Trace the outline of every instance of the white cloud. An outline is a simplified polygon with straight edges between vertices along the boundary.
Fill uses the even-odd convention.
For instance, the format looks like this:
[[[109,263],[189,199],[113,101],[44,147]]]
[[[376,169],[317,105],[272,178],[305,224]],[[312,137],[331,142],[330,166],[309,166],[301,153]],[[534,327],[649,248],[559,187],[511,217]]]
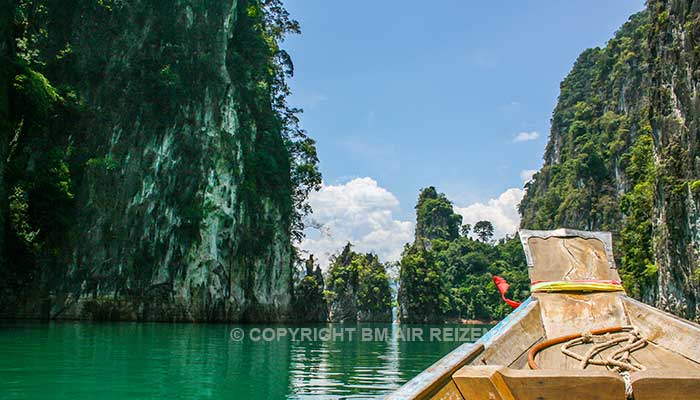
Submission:
[[[529,182],[533,179],[533,175],[539,171],[535,170],[522,170],[520,173],[520,177],[524,183],[528,183]]]
[[[517,207],[524,195],[524,190],[517,188],[510,188],[503,192],[496,198],[490,199],[485,203],[478,202],[464,207],[454,206],[455,212],[462,215],[464,224],[474,224],[479,221],[484,220],[490,220],[494,226],[494,237],[499,238],[516,232],[519,226],[520,218]]]
[[[331,255],[337,254],[349,240],[358,252],[373,252],[379,255],[382,261],[394,261],[399,259],[404,244],[413,241],[414,222],[397,220],[393,215],[400,207],[398,199],[390,192],[379,186],[376,181],[368,177],[354,179],[344,184],[336,185],[324,185],[319,192],[315,192],[310,195],[309,202],[314,211],[312,218],[313,224],[321,229],[307,229],[307,237],[301,242],[301,248],[315,256],[322,268],[326,269]]]
[[[329,185],[324,184],[319,192],[312,193],[309,200],[314,212],[311,218],[311,224],[316,228],[307,228],[307,236],[300,245],[303,250],[314,255],[323,269],[327,270],[331,256],[338,253],[348,241],[352,243],[355,251],[362,252],[372,252],[378,254],[382,261],[395,261],[399,259],[405,243],[412,243],[414,232],[414,221],[402,221],[394,215],[401,205],[395,195],[383,188],[371,177],[354,178],[345,184]],[[486,201],[469,204],[463,207],[455,205],[454,210],[463,217],[463,223],[473,224],[482,220],[490,220],[494,226],[494,237],[499,238],[515,233],[519,227],[520,218],[517,207],[524,195],[524,190],[519,188],[511,188],[506,190],[497,197]],[[529,179],[535,171],[526,170],[521,172],[523,180]]]
[[[521,132],[520,132],[514,137],[513,142],[515,143],[529,141],[535,140],[539,138],[539,133],[535,131],[530,132],[525,131]]]

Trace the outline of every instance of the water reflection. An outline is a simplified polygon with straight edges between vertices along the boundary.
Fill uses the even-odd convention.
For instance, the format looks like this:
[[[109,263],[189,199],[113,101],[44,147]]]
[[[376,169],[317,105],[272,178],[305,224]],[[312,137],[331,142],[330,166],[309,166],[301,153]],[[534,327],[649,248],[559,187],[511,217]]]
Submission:
[[[307,328],[354,328],[358,333],[364,327],[386,329],[389,334],[387,340],[362,341],[358,338],[329,341],[314,340],[294,341],[287,335],[268,341],[250,339],[252,331],[270,327],[253,325],[239,326],[246,333],[241,341],[230,340],[230,331],[235,326],[219,325],[66,322],[45,324],[29,322],[0,322],[0,398],[35,398],[80,399],[94,398],[97,394],[104,399],[139,398],[178,398],[211,397],[228,399],[265,398],[364,398],[383,395],[395,389],[458,345],[460,342],[412,341],[395,340],[399,324],[307,325]],[[300,328],[278,325],[273,328]],[[417,326],[427,331],[428,326]]]

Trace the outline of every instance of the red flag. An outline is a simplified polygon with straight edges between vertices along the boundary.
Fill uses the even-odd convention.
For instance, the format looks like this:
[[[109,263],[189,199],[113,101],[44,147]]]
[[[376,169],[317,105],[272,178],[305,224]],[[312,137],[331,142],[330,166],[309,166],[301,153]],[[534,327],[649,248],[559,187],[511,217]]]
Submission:
[[[493,280],[496,286],[500,293],[503,300],[509,305],[513,308],[517,308],[522,303],[506,298],[505,295],[510,286],[505,279],[498,276],[494,275]]]

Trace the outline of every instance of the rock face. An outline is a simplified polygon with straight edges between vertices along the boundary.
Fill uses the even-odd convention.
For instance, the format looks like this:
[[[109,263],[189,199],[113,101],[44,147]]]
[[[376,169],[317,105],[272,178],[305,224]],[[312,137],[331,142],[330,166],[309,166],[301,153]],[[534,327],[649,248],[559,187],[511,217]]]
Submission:
[[[653,24],[650,41],[652,58],[651,73],[653,86],[651,113],[654,141],[654,153],[657,160],[658,178],[656,182],[654,217],[654,247],[659,275],[659,307],[694,320],[700,320],[700,99],[698,92],[700,81],[700,1],[651,1],[649,5]]]
[[[57,269],[40,274],[48,281],[44,308],[3,304],[4,315],[36,316],[37,311],[54,318],[99,318],[141,320],[228,321],[281,320],[287,315],[291,302],[293,251],[290,235],[294,212],[289,141],[283,134],[283,123],[274,108],[276,75],[267,73],[271,51],[261,30],[265,22],[259,1],[135,1],[64,4],[48,1],[48,25],[51,35],[44,46],[45,74],[54,86],[68,85],[82,108],[66,137],[73,149],[70,158],[73,199],[70,227],[58,242]]]
[[[549,229],[562,226],[581,229],[613,231],[623,281],[629,293],[661,308],[690,319],[699,320],[700,271],[700,146],[698,139],[700,116],[700,100],[697,95],[700,73],[700,52],[696,44],[700,42],[700,1],[650,1],[647,10],[630,18],[605,48],[586,50],[578,59],[571,72],[562,83],[560,97],[552,119],[552,129],[542,169],[527,186],[527,193],[520,206],[523,228]]]
[[[579,56],[569,74],[561,84],[560,96],[552,117],[551,135],[545,150],[543,167],[526,186],[526,194],[520,205],[521,227],[529,229],[553,229],[561,227],[589,230],[605,230],[613,232],[623,281],[632,295],[650,302],[655,300],[656,275],[651,242],[654,170],[651,131],[648,114],[649,100],[648,46],[647,39],[649,27],[647,11],[633,16],[603,48],[588,49]]]

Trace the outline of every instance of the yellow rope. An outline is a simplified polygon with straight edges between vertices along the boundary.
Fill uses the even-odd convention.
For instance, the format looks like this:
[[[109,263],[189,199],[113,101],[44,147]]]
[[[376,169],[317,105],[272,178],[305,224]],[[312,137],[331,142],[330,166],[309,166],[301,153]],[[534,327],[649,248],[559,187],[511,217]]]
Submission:
[[[604,292],[625,291],[619,282],[611,281],[543,281],[531,285],[531,292]]]

